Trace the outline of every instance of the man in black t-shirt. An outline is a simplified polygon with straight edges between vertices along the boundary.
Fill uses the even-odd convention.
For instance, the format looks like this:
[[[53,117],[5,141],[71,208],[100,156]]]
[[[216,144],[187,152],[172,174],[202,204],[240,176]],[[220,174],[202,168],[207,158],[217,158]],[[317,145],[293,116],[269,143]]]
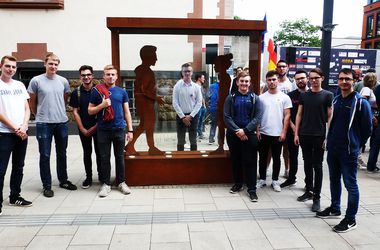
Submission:
[[[299,106],[296,118],[296,129],[294,139],[294,143],[301,146],[303,154],[306,188],[306,192],[301,196],[296,199],[299,201],[305,201],[313,198],[312,212],[316,212],[320,210],[320,196],[322,184],[322,179],[323,175],[322,170],[322,166],[326,133],[326,124],[330,122],[332,115],[332,104],[333,94],[330,92],[321,88],[321,85],[324,78],[323,72],[318,68],[313,68],[309,74],[309,78],[311,85],[311,90],[301,94]]]
[[[282,188],[294,185],[296,184],[296,176],[298,169],[298,163],[299,145],[294,145],[294,138],[296,118],[297,113],[299,104],[299,100],[302,92],[303,94],[307,89],[307,83],[308,81],[307,72],[303,70],[300,70],[295,73],[294,77],[297,88],[296,90],[292,91],[288,94],[292,102],[293,107],[291,109],[291,114],[289,127],[286,138],[286,142],[288,146],[289,154],[289,175],[286,181],[279,186]]]

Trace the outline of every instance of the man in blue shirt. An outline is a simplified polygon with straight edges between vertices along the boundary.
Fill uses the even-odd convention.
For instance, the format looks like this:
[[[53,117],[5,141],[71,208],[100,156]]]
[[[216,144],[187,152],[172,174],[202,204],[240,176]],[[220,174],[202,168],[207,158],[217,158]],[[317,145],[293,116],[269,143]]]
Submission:
[[[92,89],[88,111],[90,115],[97,115],[98,146],[100,151],[101,166],[100,171],[100,180],[103,185],[98,193],[99,197],[105,197],[110,193],[111,189],[110,173],[111,169],[110,157],[111,145],[112,144],[114,148],[115,164],[118,189],[124,194],[128,194],[131,192],[125,181],[125,175],[124,152],[125,140],[130,141],[133,137],[133,131],[131,115],[129,109],[127,92],[121,88],[115,85],[116,81],[118,77],[116,68],[112,65],[107,65],[104,69],[104,73],[103,78],[105,83],[102,85],[109,93],[109,98],[104,98],[107,97],[96,88]],[[114,112],[114,117],[110,120],[104,120],[105,109],[111,106]],[[129,128],[127,134],[125,132],[125,127]]]
[[[219,84],[220,83],[216,82],[212,84],[211,85],[209,89],[209,104],[210,122],[210,126],[209,141],[209,145],[211,145],[215,142],[215,138],[217,122],[217,104],[218,100]]]

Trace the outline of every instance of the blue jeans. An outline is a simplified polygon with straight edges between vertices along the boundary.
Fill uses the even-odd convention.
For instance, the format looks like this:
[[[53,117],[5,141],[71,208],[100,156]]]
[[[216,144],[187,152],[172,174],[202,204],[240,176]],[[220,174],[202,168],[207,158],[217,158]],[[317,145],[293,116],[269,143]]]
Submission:
[[[50,159],[52,138],[54,137],[55,142],[56,156],[56,166],[57,176],[60,183],[66,183],[68,178],[67,173],[67,160],[66,151],[68,143],[68,128],[67,123],[36,123],[36,136],[38,141],[40,157],[39,165],[40,167],[40,175],[44,190],[45,189],[51,189],[52,178],[50,168]]]
[[[3,193],[4,179],[6,172],[11,153],[12,155],[12,170],[10,178],[10,198],[16,198],[20,196],[22,179],[23,179],[23,170],[25,157],[27,146],[27,139],[23,140],[19,137],[13,133],[0,133],[0,208],[2,207],[3,197]]]
[[[215,138],[217,123],[217,116],[216,112],[210,112],[210,121],[211,119],[210,124],[211,126],[210,127],[209,142],[211,143],[215,142]]]
[[[110,130],[97,130],[98,142],[99,151],[101,163],[99,176],[100,182],[107,185],[111,185],[110,177],[111,173],[111,164],[110,160],[111,156],[111,143],[114,149],[115,165],[117,184],[125,182],[125,169],[124,158],[125,136],[125,130],[120,128],[116,129]]]
[[[197,133],[199,137],[203,137],[203,133],[204,121],[206,113],[206,108],[202,106],[199,111],[198,114],[198,120],[197,129]]]
[[[341,178],[343,175],[343,181],[346,188],[348,192],[348,204],[345,217],[350,220],[355,219],[358,210],[359,202],[359,189],[357,183],[357,167],[358,153],[354,153],[348,154],[348,151],[343,149],[335,149],[330,147],[327,156],[327,160],[329,168],[330,176],[331,207],[335,209],[340,211],[341,205],[341,194],[342,190],[341,183]]]
[[[372,171],[375,170],[378,157],[380,149],[380,126],[377,126],[376,129],[372,135],[373,140],[370,146],[369,156],[368,158],[367,169],[368,171]]]

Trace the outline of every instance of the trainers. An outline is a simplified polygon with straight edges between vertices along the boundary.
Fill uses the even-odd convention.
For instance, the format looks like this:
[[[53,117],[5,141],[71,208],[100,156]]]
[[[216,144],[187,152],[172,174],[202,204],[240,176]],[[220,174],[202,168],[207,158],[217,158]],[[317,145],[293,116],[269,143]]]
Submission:
[[[313,199],[313,204],[311,210],[313,212],[318,212],[320,209],[320,199],[315,199],[314,201]]]
[[[10,197],[9,204],[9,205],[14,206],[18,206],[27,207],[32,206],[32,202],[28,201],[21,197],[17,197],[16,199],[11,199]]]
[[[313,194],[310,192],[306,191],[305,193],[297,198],[297,201],[304,202],[304,201],[311,200],[313,198]]]
[[[243,189],[242,185],[234,184],[230,189],[229,193],[230,192],[232,194],[234,194],[242,190]]]
[[[249,192],[248,195],[251,202],[257,202],[258,201],[258,197],[256,193],[257,192]]]
[[[118,188],[121,192],[122,193],[126,195],[131,193],[131,190],[130,189],[125,182],[123,182],[119,184],[118,187]]]
[[[344,233],[352,230],[356,228],[357,226],[355,219],[353,220],[349,220],[345,218],[339,223],[339,224],[333,227],[333,230],[338,233]]]
[[[256,186],[257,188],[261,188],[266,186],[266,181],[261,179],[259,179]]]
[[[92,184],[92,180],[91,179],[87,179],[87,177],[83,182],[81,186],[83,189],[88,189]]]
[[[281,192],[281,189],[280,184],[278,180],[274,181],[276,180],[273,180],[271,186],[272,187],[274,191],[279,192]]]
[[[69,181],[64,182],[66,183],[61,183],[58,185],[62,188],[69,190],[77,190],[77,186],[76,186]]]
[[[336,210],[331,207],[328,207],[322,211],[316,213],[316,216],[323,219],[331,218],[335,219],[337,218],[341,218],[341,212],[338,210]]]
[[[297,181],[292,181],[289,179],[286,180],[282,183],[280,185],[281,188],[289,187],[291,186],[295,186],[297,183]]]
[[[44,189],[43,194],[45,197],[50,198],[54,196],[54,191],[50,189]]]
[[[103,184],[100,189],[98,193],[99,198],[100,197],[105,197],[109,195],[107,194],[109,194],[111,190],[111,186],[107,185],[108,184]]]

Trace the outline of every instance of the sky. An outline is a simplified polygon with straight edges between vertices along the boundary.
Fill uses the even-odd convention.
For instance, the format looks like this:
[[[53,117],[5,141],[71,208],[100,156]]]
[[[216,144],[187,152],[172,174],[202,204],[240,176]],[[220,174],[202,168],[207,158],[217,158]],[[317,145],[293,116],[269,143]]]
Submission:
[[[279,23],[286,20],[291,21],[299,19],[306,18],[310,20],[311,24],[315,25],[322,26],[323,14],[323,6],[324,0],[235,0],[234,15],[238,16],[246,20],[262,20],[265,14],[267,15],[267,25],[268,35],[271,36],[279,29]],[[356,37],[361,37],[363,17],[363,6],[367,5],[367,0],[334,0],[333,24],[338,24],[331,35],[335,38],[341,38],[353,36]]]

